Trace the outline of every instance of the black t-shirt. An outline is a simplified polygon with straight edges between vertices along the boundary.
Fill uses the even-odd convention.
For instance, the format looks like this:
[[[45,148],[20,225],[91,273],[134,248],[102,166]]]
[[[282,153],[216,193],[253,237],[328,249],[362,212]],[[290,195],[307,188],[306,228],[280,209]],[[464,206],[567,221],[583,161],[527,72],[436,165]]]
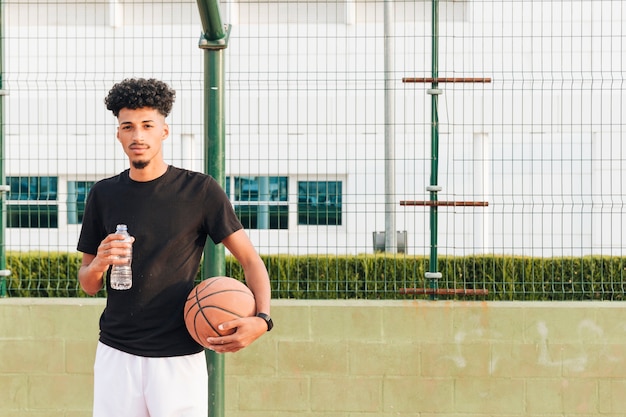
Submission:
[[[129,232],[136,239],[133,245],[133,284],[130,290],[112,290],[107,280],[108,297],[106,307],[100,319],[100,342],[135,355],[151,357],[177,356],[200,352],[202,348],[189,336],[184,323],[183,312],[185,301],[194,284],[207,236],[217,244],[242,227],[227,196],[217,182],[211,176],[170,166],[164,175],[152,181],[138,183],[129,178],[129,169],[116,176],[98,182],[92,187],[87,200],[78,247],[80,252],[95,255],[102,240],[116,229],[116,224],[127,224]]]

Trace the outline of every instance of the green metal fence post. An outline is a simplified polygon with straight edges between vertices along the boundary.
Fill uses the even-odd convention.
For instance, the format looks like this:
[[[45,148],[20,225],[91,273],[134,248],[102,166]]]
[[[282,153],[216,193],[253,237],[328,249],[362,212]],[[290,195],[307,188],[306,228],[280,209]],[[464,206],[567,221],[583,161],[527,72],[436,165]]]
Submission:
[[[431,67],[433,81],[428,92],[431,96],[431,169],[430,184],[427,188],[430,194],[430,200],[434,202],[438,200],[438,192],[442,190],[438,183],[438,164],[439,142],[438,98],[441,91],[438,87],[438,33],[439,7],[438,0],[432,0],[432,69]],[[429,270],[424,277],[430,280],[430,286],[433,290],[431,298],[436,299],[436,292],[441,274],[438,270],[437,248],[438,244],[438,206],[433,203],[430,207],[430,255]]]
[[[224,75],[225,70],[224,61],[224,50],[227,46],[230,29],[230,25],[226,28],[222,25],[217,0],[197,0],[200,15],[203,28],[203,32],[198,45],[204,52],[204,119],[205,173],[214,177],[224,188],[225,184],[225,132],[224,99],[225,88]],[[209,417],[223,417],[225,408],[224,401],[225,396],[224,383],[224,356],[209,350],[205,350],[209,377]],[[223,246],[216,246],[209,238],[204,252],[203,277],[220,276],[225,274],[225,255]]]
[[[5,200],[4,195],[9,189],[5,183],[6,179],[4,168],[5,151],[4,122],[5,124],[4,111],[4,98],[6,94],[4,87],[4,2],[0,0],[0,297],[7,297],[7,281],[6,277],[10,275],[10,271],[6,269],[5,234],[6,215],[5,206]]]

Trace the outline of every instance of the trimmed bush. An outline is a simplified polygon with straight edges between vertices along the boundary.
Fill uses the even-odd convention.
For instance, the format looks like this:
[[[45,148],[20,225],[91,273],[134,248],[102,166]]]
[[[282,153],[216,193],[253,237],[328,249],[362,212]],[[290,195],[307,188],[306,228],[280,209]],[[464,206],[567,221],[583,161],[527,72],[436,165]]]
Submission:
[[[428,257],[384,254],[351,256],[321,255],[299,256],[275,255],[262,257],[268,269],[272,286],[273,298],[292,299],[391,299],[432,298],[423,292],[409,295],[401,293],[403,289],[437,289],[486,290],[488,295],[451,295],[444,298],[494,300],[624,300],[626,262],[621,257],[545,258],[533,258],[517,256],[489,255],[458,257],[441,257],[438,261],[438,271],[442,273],[442,279],[432,282],[424,278],[425,272],[430,270]],[[11,297],[87,297],[78,285],[77,275],[81,260],[80,254],[30,252],[26,253],[8,253],[7,268],[13,272],[7,279],[7,295]],[[244,281],[243,270],[233,257],[226,256],[226,274]],[[200,271],[197,276],[198,282],[203,278]],[[97,296],[107,296],[103,289]]]

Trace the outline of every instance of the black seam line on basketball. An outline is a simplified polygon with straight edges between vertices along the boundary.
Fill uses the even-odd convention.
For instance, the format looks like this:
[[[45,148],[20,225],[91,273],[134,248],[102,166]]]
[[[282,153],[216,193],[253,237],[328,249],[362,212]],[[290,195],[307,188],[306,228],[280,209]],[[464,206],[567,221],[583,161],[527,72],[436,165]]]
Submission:
[[[186,320],[189,315],[190,312],[195,308],[199,310],[200,306],[198,302],[196,302],[189,306],[184,313],[184,319]]]
[[[184,320],[187,321],[188,314],[196,307],[196,312],[193,318],[193,331],[196,337],[192,337],[196,340],[196,342],[203,346],[206,344],[202,342],[198,331],[197,324],[197,316],[201,311],[199,302],[198,297],[198,291],[196,287],[195,290],[188,296],[186,304],[190,301],[195,298],[195,300],[191,306],[184,312]],[[210,323],[206,318],[203,313],[205,320],[211,327],[215,332],[219,334],[213,327]]]
[[[215,295],[227,292],[235,292],[245,294],[246,296],[254,298],[252,294],[244,290],[232,289],[225,289],[217,292],[206,295],[200,298],[198,296],[198,291],[193,292],[187,299],[188,302],[195,298],[193,305],[189,307],[189,309],[185,312],[184,317],[187,317],[188,313],[195,307],[199,309],[201,308],[200,301],[205,300],[213,295]],[[242,317],[235,313],[226,309],[220,308],[223,311],[236,315],[238,317]]]
[[[205,285],[201,284],[200,283],[198,287],[196,287],[196,293],[200,293],[210,289],[215,285],[215,282],[212,282]]]
[[[184,319],[186,323],[190,312],[195,308],[196,309],[195,314],[193,318],[193,329],[196,337],[195,338],[198,342],[199,338],[199,337],[197,329],[196,320],[197,316],[200,311],[198,302],[197,301],[190,305],[186,310],[184,313]],[[188,302],[191,298],[191,296],[188,300]]]
[[[224,289],[226,290],[222,290],[211,293],[200,297],[199,298],[197,294],[195,294],[196,298],[196,302],[201,302],[199,301],[204,300],[212,296],[224,293],[231,292],[239,293],[244,294],[247,296],[253,297],[251,294],[244,290],[230,289]]]
[[[200,339],[197,328],[197,318],[198,314],[202,314],[203,317],[205,321],[211,328],[215,333],[221,336],[222,334],[217,330],[219,329],[215,328],[211,322],[205,314],[203,308],[199,308],[195,315],[193,323],[194,323],[194,330],[198,339]]]
[[[195,307],[199,307],[200,306],[198,297],[197,296],[197,291],[194,291],[192,294],[191,293],[187,299],[187,300],[186,304],[194,298],[195,298],[195,300],[191,306],[184,312],[184,318],[186,318],[191,310]]]
[[[196,321],[196,319],[197,315],[199,311],[198,309],[195,313],[195,315],[193,318],[193,329],[194,335],[192,335],[195,340],[199,343],[200,343],[200,338],[198,332]],[[186,315],[187,317],[188,312],[191,311],[192,308],[190,308],[187,313]],[[185,319],[186,321],[186,316]]]
[[[201,306],[198,310],[202,311],[210,309],[214,309],[225,312],[231,314],[236,317],[241,318],[245,317],[243,316],[238,313],[219,306],[214,306],[210,305],[212,306]]]
[[[199,284],[201,286],[200,291],[204,291],[205,289],[209,288],[214,285],[215,285],[220,281],[226,278],[227,277],[214,277],[216,278],[211,278],[202,282],[203,283]],[[242,281],[236,280],[237,281],[241,282]]]

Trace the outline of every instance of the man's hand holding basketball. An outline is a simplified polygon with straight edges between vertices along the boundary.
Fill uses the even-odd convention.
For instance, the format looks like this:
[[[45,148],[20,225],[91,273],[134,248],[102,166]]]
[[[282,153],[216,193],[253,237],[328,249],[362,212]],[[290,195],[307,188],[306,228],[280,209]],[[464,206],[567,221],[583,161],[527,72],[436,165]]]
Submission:
[[[248,346],[261,336],[267,331],[267,326],[266,321],[258,317],[245,317],[232,320],[221,324],[218,328],[221,331],[227,331],[232,329],[236,329],[235,333],[229,335],[217,337],[211,337],[207,338],[207,348],[219,353],[228,353],[236,352]]]

